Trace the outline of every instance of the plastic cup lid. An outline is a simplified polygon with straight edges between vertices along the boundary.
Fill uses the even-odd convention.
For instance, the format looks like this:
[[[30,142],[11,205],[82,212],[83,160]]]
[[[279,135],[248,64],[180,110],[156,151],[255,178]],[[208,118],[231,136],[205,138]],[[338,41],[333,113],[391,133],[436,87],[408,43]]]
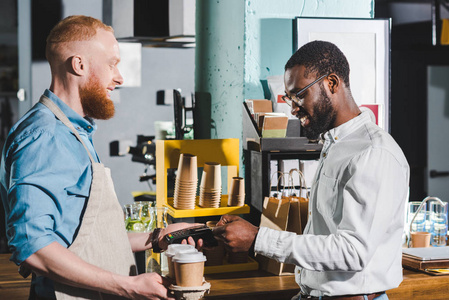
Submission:
[[[168,257],[172,257],[176,255],[178,253],[199,252],[198,251],[194,246],[186,244],[170,244],[165,252],[166,256]]]
[[[172,258],[173,262],[182,263],[190,263],[203,262],[207,260],[205,256],[204,256],[202,252],[191,252],[189,253],[178,253]]]

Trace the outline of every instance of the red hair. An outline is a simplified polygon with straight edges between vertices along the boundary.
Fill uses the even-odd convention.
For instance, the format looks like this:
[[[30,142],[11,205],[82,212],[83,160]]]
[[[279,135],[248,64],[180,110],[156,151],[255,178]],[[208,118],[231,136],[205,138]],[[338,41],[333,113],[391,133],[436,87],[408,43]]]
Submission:
[[[74,15],[65,18],[58,23],[50,32],[47,38],[46,53],[47,60],[57,54],[53,51],[57,51],[55,48],[56,44],[61,43],[77,41],[87,41],[93,38],[96,34],[98,29],[102,29],[113,33],[113,28],[105,24],[101,21],[92,17],[80,15]]]

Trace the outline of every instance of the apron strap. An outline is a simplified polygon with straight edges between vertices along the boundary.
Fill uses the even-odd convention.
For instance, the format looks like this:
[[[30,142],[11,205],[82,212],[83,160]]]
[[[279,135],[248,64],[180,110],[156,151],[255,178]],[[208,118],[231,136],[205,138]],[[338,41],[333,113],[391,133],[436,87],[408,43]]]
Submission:
[[[91,161],[91,164],[95,162],[91,154],[78,132],[73,125],[69,120],[67,117],[56,104],[47,97],[44,95],[42,95],[39,101],[41,103],[51,110],[57,118],[72,131],[77,138],[82,144],[87,152],[88,155]]]

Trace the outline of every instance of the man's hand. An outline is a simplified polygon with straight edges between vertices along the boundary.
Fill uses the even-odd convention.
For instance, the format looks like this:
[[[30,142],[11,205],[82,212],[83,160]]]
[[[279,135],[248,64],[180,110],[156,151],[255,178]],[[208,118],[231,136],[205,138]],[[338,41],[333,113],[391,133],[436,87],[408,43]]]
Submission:
[[[237,216],[228,215],[224,215],[213,229],[214,235],[222,239],[228,249],[232,252],[244,252],[249,250],[253,245],[255,241],[256,236],[258,232],[259,228]]]
[[[68,249],[56,242],[54,242],[37,251],[25,260],[22,264],[37,273],[59,282],[76,287],[98,291],[103,293],[117,295],[133,299],[167,299],[174,300],[174,298],[169,298],[167,294],[167,288],[171,282],[155,273],[147,273],[136,276],[125,276],[110,272],[88,263],[81,259]]]
[[[174,298],[169,298],[167,288],[171,283],[168,278],[162,277],[156,273],[146,273],[136,276],[128,277],[133,281],[131,282],[132,289],[127,291],[127,298],[140,300],[141,299],[167,299],[174,300]]]
[[[186,228],[202,225],[204,224],[196,223],[173,223],[162,229],[159,236],[159,245],[162,249],[166,250],[168,246],[166,242],[163,238],[166,234]],[[203,243],[202,239],[198,239],[197,245],[195,245],[195,242],[192,237],[188,237],[188,239],[182,241],[182,244],[187,244],[187,243],[194,246],[199,250],[201,250]]]

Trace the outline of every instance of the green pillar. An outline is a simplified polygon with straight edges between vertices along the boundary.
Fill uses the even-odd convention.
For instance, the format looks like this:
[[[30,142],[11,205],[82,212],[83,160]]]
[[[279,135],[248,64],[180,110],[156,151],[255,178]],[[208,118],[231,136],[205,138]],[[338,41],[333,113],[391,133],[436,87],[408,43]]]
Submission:
[[[242,138],[242,104],[245,99],[265,99],[264,85],[268,76],[283,75],[284,65],[293,52],[292,20],[297,16],[310,17],[359,18],[374,18],[374,0],[284,0],[280,1],[268,0],[196,0],[196,33],[195,78],[196,106],[195,117],[195,139]],[[240,161],[240,174],[243,175],[243,162]]]
[[[298,16],[309,17],[374,18],[374,0],[284,0],[280,1],[266,0],[196,0],[196,25],[195,88],[197,99],[195,122],[195,138],[242,138],[242,102],[246,99],[261,99],[265,97],[263,85],[267,76],[282,75],[284,65],[292,53],[292,19]]]
[[[196,0],[196,25],[195,88],[197,101],[196,106],[197,115],[195,119],[195,138],[240,138],[242,129],[241,104],[243,100],[244,64],[244,11],[245,1],[239,0],[223,0],[219,1],[203,0]]]

